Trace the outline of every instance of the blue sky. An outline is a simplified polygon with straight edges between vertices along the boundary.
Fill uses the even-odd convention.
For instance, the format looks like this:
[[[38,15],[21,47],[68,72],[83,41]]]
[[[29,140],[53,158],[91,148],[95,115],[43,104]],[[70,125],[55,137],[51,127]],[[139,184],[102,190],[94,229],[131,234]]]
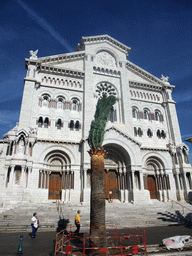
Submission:
[[[89,36],[107,34],[113,37],[131,48],[128,60],[136,64],[147,71],[160,78],[162,74],[170,77],[169,82],[176,86],[173,92],[173,99],[177,102],[176,107],[183,141],[187,138],[192,136],[192,19],[192,1],[178,0],[147,1],[143,0],[136,1],[121,0],[114,2],[107,0],[88,1],[84,0],[56,0],[52,1],[42,0],[2,0],[0,3],[0,52],[1,66],[0,71],[1,79],[0,86],[1,90],[0,97],[0,138],[18,122],[23,90],[23,79],[26,73],[24,59],[30,57],[29,51],[38,49],[38,57],[41,57],[75,51],[77,45],[80,41],[82,36]],[[185,142],[190,148],[190,162],[192,165],[192,144]]]

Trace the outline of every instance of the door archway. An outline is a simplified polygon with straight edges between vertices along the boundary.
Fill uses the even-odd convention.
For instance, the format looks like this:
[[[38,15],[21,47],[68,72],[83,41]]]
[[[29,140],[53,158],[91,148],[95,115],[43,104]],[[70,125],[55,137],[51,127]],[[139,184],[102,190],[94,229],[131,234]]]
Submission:
[[[124,148],[117,144],[111,144],[113,143],[104,145],[104,149],[107,151],[107,155],[104,161],[105,165],[106,176],[105,177],[105,191],[106,199],[120,199],[120,191],[126,189],[127,189],[129,183],[132,183],[129,179],[129,175],[127,175],[127,166],[130,165],[130,158],[128,154]]]
[[[45,162],[47,163],[47,171],[49,172],[48,193],[48,199],[51,200],[61,200],[62,198],[62,190],[65,189],[70,189],[73,187],[74,179],[74,175],[71,171],[71,162],[69,156],[64,152],[55,150],[55,151],[50,152],[45,158]]]

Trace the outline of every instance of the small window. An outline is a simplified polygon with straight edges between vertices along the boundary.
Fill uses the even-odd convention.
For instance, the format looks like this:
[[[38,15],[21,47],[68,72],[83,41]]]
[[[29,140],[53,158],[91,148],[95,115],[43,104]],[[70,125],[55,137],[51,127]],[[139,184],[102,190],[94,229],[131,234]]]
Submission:
[[[116,122],[117,120],[116,111],[113,106],[112,107],[108,115],[107,120],[107,121]]]
[[[166,134],[164,130],[162,130],[161,132],[161,136],[164,140],[166,138]]]
[[[74,121],[72,119],[69,124],[70,131],[71,130],[75,129],[74,128]]]
[[[49,97],[50,99],[49,95],[43,95],[43,99],[42,106],[44,107],[48,107],[49,103]]]
[[[138,130],[138,134],[140,138],[143,134],[143,132],[141,128],[139,126]]]
[[[148,118],[148,110],[144,109],[144,119],[147,120]]]
[[[134,127],[134,135],[137,136],[137,129],[138,128]]]
[[[155,120],[158,121],[159,121],[159,112],[157,111],[155,111]]]
[[[76,121],[75,126],[75,130],[77,130],[78,131],[80,127],[80,125],[79,121]]]
[[[137,112],[136,108],[133,108],[132,111],[132,117],[135,118],[137,117]]]
[[[150,139],[153,135],[153,134],[150,128],[147,130],[147,134]]]
[[[64,99],[61,97],[58,98],[57,107],[59,109],[63,109]]]
[[[160,138],[161,138],[161,133],[159,129],[157,131],[157,137]]]
[[[38,127],[42,127],[43,123],[43,118],[41,117],[39,117],[38,122]]]
[[[61,119],[58,119],[57,124],[56,122],[57,129],[61,129],[62,125],[62,123]]]
[[[48,128],[49,124],[49,119],[50,118],[46,117],[44,123],[44,128]]]
[[[73,99],[72,102],[72,110],[77,111],[78,109],[78,100],[77,99]]]

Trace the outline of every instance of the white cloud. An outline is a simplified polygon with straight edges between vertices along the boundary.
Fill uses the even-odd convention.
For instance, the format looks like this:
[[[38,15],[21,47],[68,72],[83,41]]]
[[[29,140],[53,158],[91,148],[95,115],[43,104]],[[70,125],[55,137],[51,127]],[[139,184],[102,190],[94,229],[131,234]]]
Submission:
[[[74,51],[74,50],[62,36],[49,24],[47,23],[45,19],[41,18],[40,17],[37,12],[34,11],[30,8],[24,3],[20,0],[17,0],[17,2],[28,14],[32,19],[36,22],[45,30],[50,34],[70,52]]]

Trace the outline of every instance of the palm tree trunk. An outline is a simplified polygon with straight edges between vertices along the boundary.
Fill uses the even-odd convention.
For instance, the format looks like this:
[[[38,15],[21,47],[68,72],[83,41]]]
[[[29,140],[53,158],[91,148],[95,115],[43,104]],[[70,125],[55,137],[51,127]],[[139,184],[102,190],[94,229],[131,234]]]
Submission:
[[[95,247],[106,248],[107,246],[106,230],[105,221],[105,175],[104,162],[104,158],[106,155],[106,153],[103,148],[102,149],[96,150],[90,150],[89,153],[91,157],[91,202],[90,223],[90,234],[91,238],[90,241],[90,245],[91,247]]]

